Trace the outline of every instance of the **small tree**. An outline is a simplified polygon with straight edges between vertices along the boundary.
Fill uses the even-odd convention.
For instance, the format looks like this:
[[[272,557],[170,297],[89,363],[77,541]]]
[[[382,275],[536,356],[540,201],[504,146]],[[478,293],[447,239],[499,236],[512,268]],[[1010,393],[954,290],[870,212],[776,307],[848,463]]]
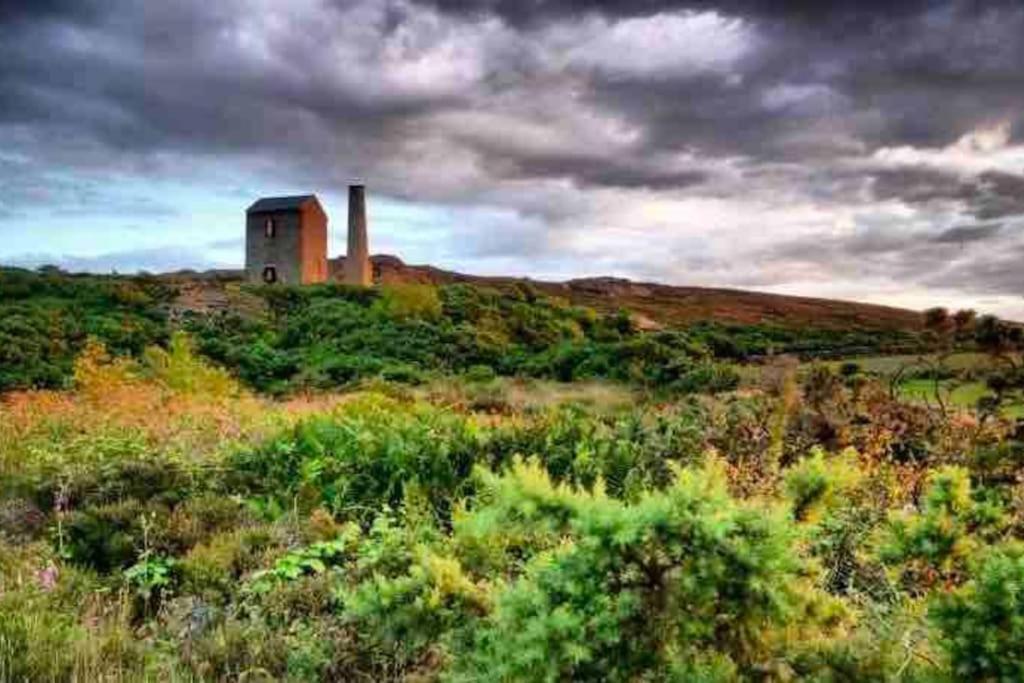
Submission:
[[[958,338],[968,338],[973,334],[977,320],[977,313],[972,309],[959,309],[953,316],[953,322]]]
[[[1002,370],[992,374],[987,379],[987,387],[992,393],[979,400],[978,408],[983,420],[999,414],[1010,397],[1024,390],[1024,364],[1022,364],[1021,353],[1024,348],[1024,330],[1020,326],[1006,323],[991,315],[986,315],[978,319],[974,328],[974,337],[978,348],[988,354]]]

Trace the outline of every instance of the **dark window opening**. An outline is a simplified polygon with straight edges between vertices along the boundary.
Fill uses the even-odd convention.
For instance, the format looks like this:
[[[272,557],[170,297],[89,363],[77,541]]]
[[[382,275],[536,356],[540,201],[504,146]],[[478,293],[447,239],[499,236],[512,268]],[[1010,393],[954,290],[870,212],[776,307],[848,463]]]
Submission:
[[[277,274],[275,266],[268,266],[263,269],[263,280],[268,284],[272,284],[277,282]]]
[[[267,218],[265,222],[265,236],[268,238],[274,238],[276,234],[276,226],[275,222],[273,218]]]

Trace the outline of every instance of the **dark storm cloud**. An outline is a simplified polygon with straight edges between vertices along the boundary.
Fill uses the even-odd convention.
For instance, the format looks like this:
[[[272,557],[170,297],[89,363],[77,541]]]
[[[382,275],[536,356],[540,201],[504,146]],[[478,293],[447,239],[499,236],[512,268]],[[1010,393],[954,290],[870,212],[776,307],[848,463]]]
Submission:
[[[931,0],[903,0],[894,3],[890,0],[836,0],[825,2],[818,0],[416,0],[425,5],[435,7],[449,13],[474,16],[496,15],[514,25],[535,25],[544,21],[593,14],[616,18],[646,16],[662,12],[683,10],[700,11],[715,11],[765,19],[778,18],[803,21],[840,20],[847,24],[860,25],[871,22],[877,13],[891,17],[916,13],[936,3]]]
[[[695,147],[715,153],[742,154],[764,159],[831,157],[850,152],[851,143],[871,149],[886,145],[944,146],[976,126],[1000,119],[1016,120],[1015,135],[1024,134],[1024,4],[1017,2],[978,3],[953,1],[941,3],[888,3],[886,12],[864,3],[817,3],[828,16],[819,21],[784,20],[787,12],[780,10],[780,21],[758,23],[758,15],[749,15],[763,39],[758,49],[746,57],[738,68],[738,81],[707,76],[640,80],[601,77],[589,95],[604,106],[623,109],[633,118],[646,121],[651,147]],[[772,94],[788,89],[794,94],[773,105]]]
[[[988,253],[985,258],[963,259],[947,263],[927,274],[920,280],[923,284],[936,287],[955,287],[983,294],[1006,294],[1019,297],[1024,288],[1024,270],[1019,266],[1024,256],[1024,244],[1015,247]]]
[[[71,18],[82,19],[92,17],[98,9],[96,3],[89,0],[0,0],[0,23],[5,24],[28,22],[39,19],[56,18]]]
[[[321,151],[320,139],[329,131],[352,140],[388,142],[395,124],[444,104],[444,96],[367,97],[355,86],[340,88],[326,80],[324,56],[309,45],[330,42],[330,16],[318,17],[258,46],[269,50],[271,61],[224,40],[235,37],[241,2],[211,3],[188,0],[167,5],[109,4],[107,12],[87,27],[76,22],[81,13],[57,11],[64,5],[53,1],[52,11],[27,11],[20,15],[21,24],[0,31],[3,42],[0,84],[10,101],[0,114],[0,122],[60,130],[71,136],[82,132],[117,151],[189,150],[199,154],[226,151],[286,150],[290,155]],[[372,84],[373,73],[355,74]]]
[[[958,174],[929,167],[918,166],[879,171],[874,174],[874,194],[879,199],[898,199],[909,204],[927,204],[939,202],[961,202],[968,213],[981,220],[1000,218],[1024,214],[1024,176],[992,170],[964,178]]]
[[[981,174],[971,188],[968,202],[974,215],[981,219],[987,219],[1024,214],[1024,176],[994,171],[990,171]]]
[[[532,178],[557,179],[568,179],[580,188],[615,188],[661,190],[681,189],[702,183],[709,178],[709,174],[698,170],[677,170],[666,168],[659,168],[656,164],[631,161],[622,162],[605,159],[596,154],[538,153],[521,153],[517,156],[496,154],[489,155],[489,168],[497,175],[502,177],[526,179]]]
[[[477,18],[499,16],[535,36],[548,24],[526,21],[532,16],[556,19],[589,14],[611,20],[668,11],[712,9],[745,21],[761,38],[757,46],[725,71],[622,71],[590,65],[551,66],[552,54],[530,54],[522,47],[499,52],[477,82],[441,93],[398,89],[386,94],[373,92],[382,54],[368,47],[365,63],[347,63],[343,53],[333,65],[325,55],[331,46],[351,41],[382,41],[407,27],[427,33],[440,30],[436,25],[413,26],[410,9],[399,2],[378,3],[382,9],[350,36],[344,32],[353,2],[339,2],[266,42],[267,58],[233,49],[230,39],[245,8],[237,2],[135,6],[111,3],[101,12],[98,5],[48,1],[4,6],[4,11],[21,19],[19,29],[0,33],[4,43],[0,87],[8,96],[0,121],[62,129],[68,134],[86,134],[117,151],[190,150],[195,153],[281,151],[288,157],[330,157],[340,177],[366,171],[374,159],[397,158],[411,138],[430,131],[426,117],[444,109],[477,107],[492,92],[522,92],[522,98],[548,86],[549,69],[570,70],[579,104],[620,117],[643,136],[633,153],[693,150],[775,161],[829,159],[849,153],[858,145],[946,143],[983,120],[1024,112],[1023,7],[1012,3],[934,2],[772,2],[761,0],[596,2],[587,0],[450,2],[446,0],[424,2],[450,13]],[[592,154],[585,168],[537,159],[508,145],[497,160],[483,144],[472,148],[491,169],[509,168],[542,178],[568,173],[578,186],[666,189],[693,185],[694,172],[659,174],[645,165]],[[342,65],[362,77],[339,83],[331,70]],[[398,44],[414,53],[421,36],[403,36]],[[321,144],[326,135],[337,141],[347,157]],[[71,30],[87,13],[93,17],[88,29]],[[964,27],[983,25],[985,39]],[[656,44],[650,50],[672,50],[679,45]],[[606,55],[610,64],[632,56]],[[995,204],[986,216],[1007,210]]]
[[[903,168],[880,170],[874,173],[873,186],[875,197],[882,200],[891,199],[898,199],[911,204],[917,204],[938,201],[963,199],[964,189],[963,183],[955,173],[924,166],[912,166]]]

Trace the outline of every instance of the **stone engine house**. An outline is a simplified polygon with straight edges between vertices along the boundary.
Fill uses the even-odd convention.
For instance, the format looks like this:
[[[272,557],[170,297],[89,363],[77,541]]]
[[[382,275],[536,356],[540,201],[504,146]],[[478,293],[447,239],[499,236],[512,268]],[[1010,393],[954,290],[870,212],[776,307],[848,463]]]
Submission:
[[[315,195],[261,198],[251,205],[246,211],[246,280],[255,283],[306,284],[326,281],[328,277],[327,250],[327,216]]]
[[[296,285],[324,282],[332,276],[328,258],[328,218],[316,195],[304,195],[260,198],[246,210],[246,255],[245,266],[246,280],[252,283]],[[374,280],[368,252],[365,188],[361,185],[351,185],[349,189],[348,253],[341,263],[340,279],[349,284],[369,287]]]

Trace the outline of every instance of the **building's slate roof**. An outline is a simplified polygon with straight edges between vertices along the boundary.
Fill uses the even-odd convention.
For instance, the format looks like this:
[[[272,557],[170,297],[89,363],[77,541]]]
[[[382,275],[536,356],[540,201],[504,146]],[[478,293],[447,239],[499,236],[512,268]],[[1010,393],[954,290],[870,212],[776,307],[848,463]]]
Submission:
[[[311,201],[317,202],[316,196],[311,194],[304,195],[273,197],[264,197],[257,200],[247,209],[247,213],[284,211],[299,210],[306,202]]]

